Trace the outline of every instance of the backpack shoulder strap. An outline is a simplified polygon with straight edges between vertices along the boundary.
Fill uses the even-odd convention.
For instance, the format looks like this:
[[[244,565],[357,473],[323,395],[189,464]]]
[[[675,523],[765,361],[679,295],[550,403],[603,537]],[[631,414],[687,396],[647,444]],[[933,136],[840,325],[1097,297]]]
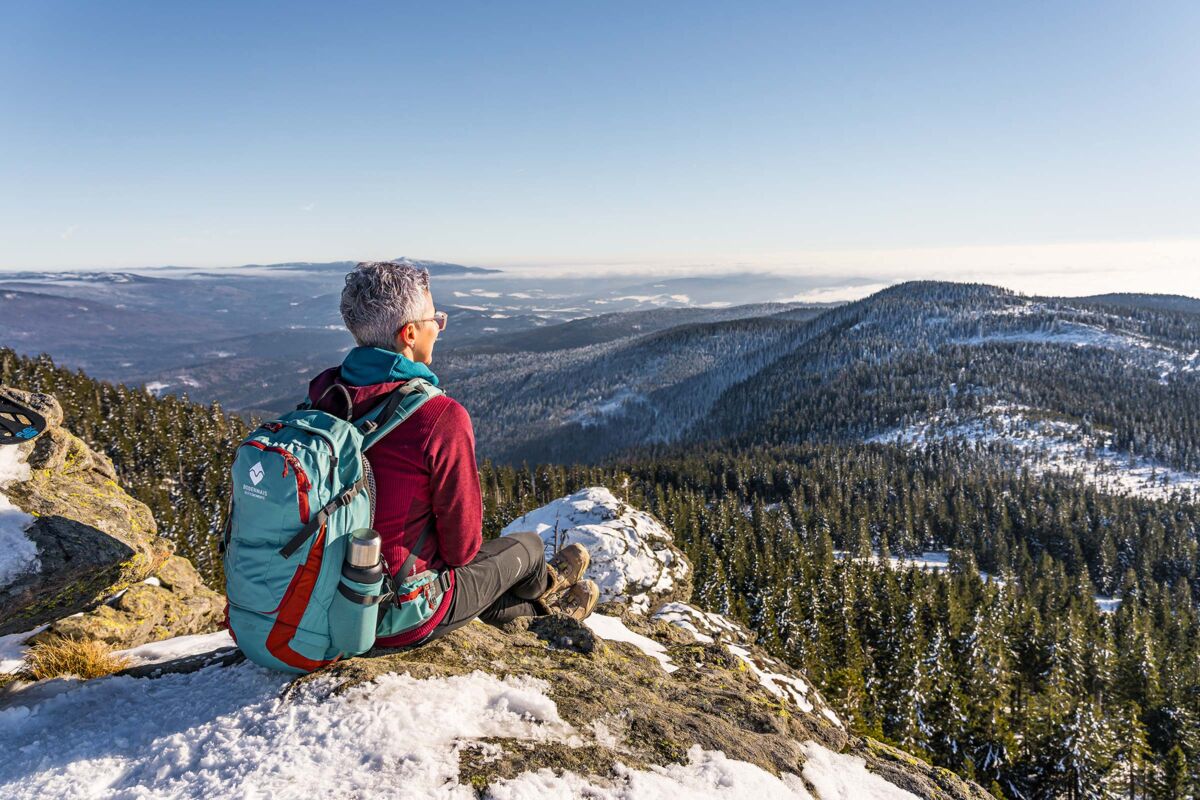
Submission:
[[[365,451],[402,423],[428,400],[445,393],[423,378],[413,378],[394,390],[384,402],[354,423],[363,435],[363,441],[361,449]]]

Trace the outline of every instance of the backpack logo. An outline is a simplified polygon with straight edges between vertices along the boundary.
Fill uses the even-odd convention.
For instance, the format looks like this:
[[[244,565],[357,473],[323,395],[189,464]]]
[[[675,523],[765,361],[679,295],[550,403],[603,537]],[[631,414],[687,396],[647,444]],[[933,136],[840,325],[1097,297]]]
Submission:
[[[260,483],[266,473],[260,461],[250,468],[249,472],[249,476],[254,486],[256,486]]]

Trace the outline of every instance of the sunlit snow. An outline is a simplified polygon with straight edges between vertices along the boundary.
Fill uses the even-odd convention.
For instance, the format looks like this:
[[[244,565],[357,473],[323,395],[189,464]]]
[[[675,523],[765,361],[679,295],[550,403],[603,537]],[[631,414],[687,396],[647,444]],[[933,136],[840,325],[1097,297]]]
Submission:
[[[0,587],[7,586],[22,575],[41,568],[36,545],[28,537],[25,532],[35,519],[12,504],[4,493],[0,491]],[[0,446],[0,490],[11,483],[27,480],[30,475],[30,470],[16,445]]]

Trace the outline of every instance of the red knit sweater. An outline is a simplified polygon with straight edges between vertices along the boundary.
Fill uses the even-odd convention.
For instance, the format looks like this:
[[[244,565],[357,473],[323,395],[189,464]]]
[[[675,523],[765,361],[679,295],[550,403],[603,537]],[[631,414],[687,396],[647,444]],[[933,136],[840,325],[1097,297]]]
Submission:
[[[457,402],[444,395],[427,400],[415,413],[366,452],[375,477],[377,493],[374,527],[381,535],[383,555],[392,570],[399,570],[431,517],[437,534],[428,539],[414,562],[413,572],[466,565],[473,559],[482,544],[482,507],[472,425],[467,411]],[[343,383],[337,367],[324,371],[311,382],[309,392],[313,403],[334,381],[347,386],[354,404],[353,415],[356,419],[368,412],[401,383],[396,382],[357,387]],[[431,618],[416,630],[377,640],[381,646],[400,647],[421,640],[441,621],[447,611],[454,590],[453,575],[450,571],[450,586]],[[332,413],[344,413],[342,395],[330,392],[319,407]]]

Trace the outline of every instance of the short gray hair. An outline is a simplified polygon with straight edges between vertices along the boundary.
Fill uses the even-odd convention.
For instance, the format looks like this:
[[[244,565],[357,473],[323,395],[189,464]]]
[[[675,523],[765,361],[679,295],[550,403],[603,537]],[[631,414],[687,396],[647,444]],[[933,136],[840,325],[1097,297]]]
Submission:
[[[405,263],[389,262],[362,262],[346,276],[340,303],[340,310],[346,326],[360,346],[394,349],[396,333],[405,323],[417,320],[423,311],[425,293],[429,291],[429,275],[427,271]]]

